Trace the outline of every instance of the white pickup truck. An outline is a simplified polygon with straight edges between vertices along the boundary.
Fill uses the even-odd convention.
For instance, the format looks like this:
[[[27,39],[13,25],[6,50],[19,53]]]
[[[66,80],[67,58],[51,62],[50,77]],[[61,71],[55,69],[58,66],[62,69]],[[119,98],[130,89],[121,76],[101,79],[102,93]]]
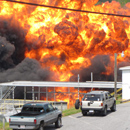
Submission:
[[[22,129],[23,130],[43,130],[46,125],[50,124],[55,123],[55,127],[58,128],[60,128],[62,125],[62,115],[61,111],[60,111],[56,108],[53,107],[52,104],[45,102],[44,103],[38,102],[31,102],[33,103],[28,103],[24,105],[21,112],[17,114],[10,116],[9,120],[9,124],[10,128],[12,128],[14,130]]]
[[[87,115],[87,113],[92,113],[99,112],[104,116],[108,115],[107,114],[107,110],[110,109],[112,111],[116,111],[116,101],[113,95],[112,97],[111,94],[107,91],[93,91],[86,93],[83,98],[81,102],[80,102],[78,98],[75,103],[75,108],[77,109],[81,108],[81,109],[83,116]]]

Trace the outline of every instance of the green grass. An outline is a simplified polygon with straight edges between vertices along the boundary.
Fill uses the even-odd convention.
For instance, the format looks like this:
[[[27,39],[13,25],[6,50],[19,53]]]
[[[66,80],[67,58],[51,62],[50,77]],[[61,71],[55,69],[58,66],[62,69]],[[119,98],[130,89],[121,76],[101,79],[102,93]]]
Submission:
[[[75,109],[74,107],[66,110],[65,110],[62,112],[63,116],[66,116],[74,114],[81,112],[81,110],[79,109]]]
[[[122,95],[118,95],[117,97],[116,104],[120,104],[120,103],[122,99]]]
[[[116,104],[120,104],[120,100],[116,100]]]
[[[9,123],[6,122],[5,125],[5,130],[13,130],[9,128]],[[0,122],[0,130],[3,130],[3,124],[4,123]]]

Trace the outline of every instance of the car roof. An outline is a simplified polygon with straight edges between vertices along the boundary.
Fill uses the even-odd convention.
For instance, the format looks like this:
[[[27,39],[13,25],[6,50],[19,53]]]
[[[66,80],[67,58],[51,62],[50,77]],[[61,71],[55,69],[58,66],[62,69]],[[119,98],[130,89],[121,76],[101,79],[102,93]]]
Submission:
[[[23,105],[26,106],[32,106],[30,105],[37,106],[44,106],[45,104],[49,104],[49,102],[30,102]]]
[[[108,93],[108,91],[92,91],[90,92],[86,93],[88,94],[99,94]]]

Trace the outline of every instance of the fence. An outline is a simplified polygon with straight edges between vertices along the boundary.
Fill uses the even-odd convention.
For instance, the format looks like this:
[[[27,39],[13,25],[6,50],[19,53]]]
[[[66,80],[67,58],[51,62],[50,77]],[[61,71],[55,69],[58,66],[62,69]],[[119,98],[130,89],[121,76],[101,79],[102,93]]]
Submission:
[[[5,115],[6,116],[7,115],[8,117],[8,115],[16,113],[21,111],[22,106],[26,103],[31,102],[33,101],[31,100],[22,100],[14,99],[12,104],[12,100],[10,99],[5,99],[1,105],[0,106],[0,113],[1,115]],[[46,101],[40,100],[36,100],[32,102],[50,102],[53,106],[58,108],[58,109],[62,111],[66,109],[67,109],[67,102],[60,102]]]

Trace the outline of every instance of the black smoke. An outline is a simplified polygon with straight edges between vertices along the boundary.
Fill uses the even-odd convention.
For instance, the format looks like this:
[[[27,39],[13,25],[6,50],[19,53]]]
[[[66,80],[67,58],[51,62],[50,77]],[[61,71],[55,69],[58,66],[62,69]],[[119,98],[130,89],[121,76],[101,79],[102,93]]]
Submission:
[[[49,79],[50,71],[49,72],[46,68],[42,69],[38,61],[33,59],[25,58],[23,61],[13,68],[7,70],[0,73],[0,82],[16,81],[25,80],[41,81]]]
[[[91,71],[93,74],[93,80],[96,81],[105,81],[105,80],[109,81],[113,81],[114,79],[113,73],[109,75],[101,74],[101,72],[107,72],[106,68],[104,67],[109,65],[108,64],[111,62],[110,59],[109,55],[98,55],[94,57],[91,61],[91,66],[82,70],[81,72],[82,76],[82,78],[85,82],[87,76],[87,81],[91,81]],[[113,65],[114,67],[114,64]]]
[[[0,82],[4,82],[20,80],[33,80],[37,81],[50,80],[49,76],[50,74],[49,68],[47,71],[47,68],[42,69],[38,61],[34,59],[25,58],[25,52],[28,45],[25,40],[26,33],[27,33],[18,23],[13,25],[11,21],[11,19],[5,20],[1,18],[0,21]]]
[[[13,61],[11,57],[15,50],[15,46],[8,41],[7,41],[5,37],[1,37],[0,35],[0,72],[1,72],[9,68],[14,66],[14,65]]]
[[[1,18],[0,21],[0,36],[3,37],[2,39],[4,38],[6,40],[5,43],[4,42],[3,40],[1,44],[2,44],[6,44],[6,48],[8,45],[8,49],[11,50],[13,49],[9,48],[9,46],[10,44],[10,48],[12,46],[14,46],[15,50],[14,48],[12,55],[9,56],[11,57],[7,57],[11,59],[13,63],[11,64],[12,65],[7,67],[9,68],[5,68],[5,66],[2,67],[5,69],[7,69],[12,67],[13,65],[13,67],[18,64],[25,58],[24,53],[25,53],[25,49],[27,45],[25,41],[25,37],[27,32],[19,25],[21,24],[16,23],[18,24],[12,23],[12,21],[13,17],[11,20],[11,18],[7,20]],[[6,54],[7,56],[9,52],[5,52],[4,55]],[[10,64],[8,61],[6,64]],[[7,44],[7,40],[8,42],[9,44]],[[0,57],[0,61],[2,60]]]
[[[91,71],[93,74],[93,81],[112,81],[114,80],[114,76],[113,73],[109,75],[102,74],[101,72],[107,72],[106,68],[104,67],[106,66],[111,62],[110,59],[109,55],[99,55],[95,56],[95,57],[91,59],[91,65],[89,67],[85,68],[81,68],[80,72],[79,70],[75,70],[71,72],[75,75],[76,75],[76,77],[71,77],[71,80],[73,80],[77,81],[77,75],[79,74],[80,76],[80,81],[86,82],[87,81],[91,81]],[[114,67],[114,64],[113,65]]]

